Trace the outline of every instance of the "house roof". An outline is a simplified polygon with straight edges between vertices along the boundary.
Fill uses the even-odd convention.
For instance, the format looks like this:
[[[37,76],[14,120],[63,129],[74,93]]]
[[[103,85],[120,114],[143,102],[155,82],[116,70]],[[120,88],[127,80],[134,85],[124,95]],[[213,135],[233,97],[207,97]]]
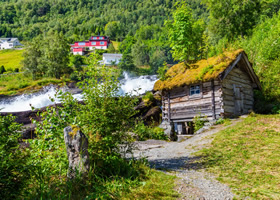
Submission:
[[[12,42],[18,40],[18,38],[0,38],[1,41],[6,42],[4,41],[8,42]]]
[[[261,86],[259,80],[253,70],[251,65],[248,60],[244,50],[241,49],[229,52],[225,52],[217,56],[202,60],[188,66],[184,63],[180,63],[175,65],[168,70],[165,75],[167,80],[158,80],[154,86],[154,90],[168,90],[186,85],[194,84],[208,81],[213,80],[219,77],[222,81],[226,77],[229,72],[239,61],[243,57],[245,60],[246,66],[246,70],[254,83],[256,83],[256,88],[261,89]]]

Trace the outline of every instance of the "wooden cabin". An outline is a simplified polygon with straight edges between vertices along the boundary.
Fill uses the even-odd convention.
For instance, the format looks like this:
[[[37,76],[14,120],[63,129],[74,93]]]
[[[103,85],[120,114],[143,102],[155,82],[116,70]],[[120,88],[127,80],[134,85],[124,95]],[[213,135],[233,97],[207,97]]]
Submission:
[[[192,122],[195,116],[202,116],[206,118],[210,121],[223,117],[233,117],[249,113],[253,108],[254,101],[253,92],[254,88],[260,90],[261,86],[259,80],[254,71],[247,57],[246,53],[242,50],[238,50],[233,52],[225,52],[218,56],[210,58],[206,60],[202,60],[194,64],[187,66],[183,63],[175,65],[168,70],[165,76],[165,80],[158,80],[154,86],[154,90],[158,91],[162,91],[162,115],[163,121],[174,122],[180,130],[183,126],[187,126],[188,122]],[[180,131],[184,134],[184,129]]]

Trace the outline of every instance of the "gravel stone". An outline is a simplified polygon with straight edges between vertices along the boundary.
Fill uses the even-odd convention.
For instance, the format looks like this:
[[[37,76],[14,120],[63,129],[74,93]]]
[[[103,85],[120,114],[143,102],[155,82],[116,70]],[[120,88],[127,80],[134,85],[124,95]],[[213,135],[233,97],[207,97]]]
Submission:
[[[233,194],[228,186],[219,182],[214,175],[207,172],[202,164],[195,162],[200,159],[192,154],[204,148],[208,148],[213,139],[213,134],[230,126],[234,126],[238,122],[242,120],[241,118],[238,119],[232,120],[232,124],[226,127],[222,125],[217,125],[202,133],[189,138],[187,136],[185,140],[181,139],[180,142],[170,142],[154,140],[142,141],[135,142],[136,150],[133,151],[133,155],[129,155],[129,157],[141,158],[145,157],[149,162],[151,167],[169,174],[177,176],[175,191],[176,190],[182,195],[179,199],[183,200],[187,199],[206,200],[229,200],[233,199],[235,195]]]

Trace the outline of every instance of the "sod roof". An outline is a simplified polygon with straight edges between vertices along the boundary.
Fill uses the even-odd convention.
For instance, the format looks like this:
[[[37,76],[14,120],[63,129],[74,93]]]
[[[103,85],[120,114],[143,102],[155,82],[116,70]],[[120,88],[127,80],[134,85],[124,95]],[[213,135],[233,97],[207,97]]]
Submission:
[[[158,91],[159,90],[168,90],[186,85],[195,84],[201,82],[206,82],[212,80],[216,78],[234,62],[235,60],[244,50],[240,49],[235,51],[229,52],[225,52],[217,56],[202,60],[188,66],[184,63],[180,63],[175,65],[168,70],[165,75],[166,79],[162,81],[161,79],[157,81],[154,86],[154,90]]]

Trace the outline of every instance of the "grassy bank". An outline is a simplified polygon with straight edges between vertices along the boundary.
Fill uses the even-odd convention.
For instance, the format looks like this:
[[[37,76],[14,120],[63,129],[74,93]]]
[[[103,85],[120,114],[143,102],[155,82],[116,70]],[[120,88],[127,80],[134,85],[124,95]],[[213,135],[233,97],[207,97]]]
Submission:
[[[22,65],[21,66],[21,62],[23,58],[22,56],[23,50],[0,50],[0,66],[4,66],[7,71],[8,69],[15,70],[13,69],[18,68],[20,69]]]
[[[65,79],[45,78],[38,80],[32,80],[31,76],[20,73],[21,74],[0,75],[0,95],[10,95],[21,94],[25,92],[29,92],[40,89],[41,88],[46,85],[51,84],[58,84],[66,82],[67,81],[69,81]]]
[[[233,127],[227,129],[218,133],[213,142],[211,148],[205,149],[198,154],[204,157],[203,161],[211,172],[217,174],[219,178],[218,180],[225,183],[231,187],[234,193],[238,195],[242,199],[248,196],[254,199],[280,199],[280,167],[279,163],[280,147],[280,115],[256,115],[247,118],[242,122]]]

